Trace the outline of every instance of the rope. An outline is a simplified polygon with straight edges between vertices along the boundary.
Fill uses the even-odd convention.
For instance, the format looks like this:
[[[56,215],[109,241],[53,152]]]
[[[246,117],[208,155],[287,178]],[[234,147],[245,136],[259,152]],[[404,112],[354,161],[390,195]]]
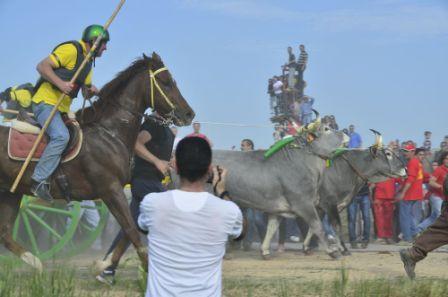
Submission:
[[[196,123],[203,124],[213,125],[228,126],[241,127],[245,127],[264,128],[271,128],[274,126],[270,125],[264,125],[248,124],[232,123],[218,122],[200,121],[195,121]]]

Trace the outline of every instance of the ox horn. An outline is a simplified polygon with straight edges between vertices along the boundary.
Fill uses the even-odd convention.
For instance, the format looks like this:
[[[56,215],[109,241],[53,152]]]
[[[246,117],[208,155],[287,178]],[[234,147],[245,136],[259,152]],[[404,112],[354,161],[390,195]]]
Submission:
[[[321,120],[319,112],[314,109],[312,109],[312,110],[316,116],[316,118],[313,122],[308,125],[307,130],[311,132],[312,131],[316,131],[319,127],[321,123]]]
[[[297,128],[296,129],[297,133],[299,134],[305,132],[309,132],[316,131],[320,125],[321,123],[321,119],[320,115],[318,111],[314,109],[312,109],[312,110],[316,116],[316,119],[312,122],[308,124],[305,126],[302,125],[301,127]]]
[[[382,147],[383,143],[382,137],[381,133],[373,129],[368,129],[371,131],[375,134],[376,138],[375,142],[375,146],[380,147]]]
[[[311,110],[315,113],[316,118],[314,122],[318,123],[319,124],[321,123],[321,119],[320,115],[318,111],[314,109]]]

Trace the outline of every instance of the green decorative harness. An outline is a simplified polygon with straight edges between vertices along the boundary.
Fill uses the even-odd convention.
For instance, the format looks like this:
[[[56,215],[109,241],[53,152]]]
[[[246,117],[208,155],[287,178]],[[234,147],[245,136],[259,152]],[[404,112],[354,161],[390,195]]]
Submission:
[[[290,144],[295,140],[295,136],[288,136],[274,143],[264,154],[265,159],[267,159],[276,153],[284,147]],[[326,161],[326,166],[329,167],[332,165],[334,159],[339,156],[343,155],[344,153],[348,151],[348,149],[346,148],[336,148],[332,153],[330,157]]]

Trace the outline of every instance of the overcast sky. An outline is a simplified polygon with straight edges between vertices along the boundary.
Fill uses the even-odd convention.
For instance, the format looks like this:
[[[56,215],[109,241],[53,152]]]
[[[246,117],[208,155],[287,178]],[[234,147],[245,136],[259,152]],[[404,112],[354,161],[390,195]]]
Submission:
[[[287,60],[286,47],[292,45],[297,55],[299,43],[305,44],[309,54],[309,64],[304,76],[308,84],[306,93],[316,99],[315,107],[324,114],[334,114],[341,128],[354,123],[368,145],[373,139],[367,129],[373,128],[383,132],[385,139],[412,139],[422,144],[424,130],[433,131],[433,146],[438,146],[442,137],[448,133],[447,103],[448,35],[448,0],[418,0],[288,1],[248,0],[231,1],[217,0],[128,0],[110,28],[111,40],[103,57],[97,60],[93,81],[98,87],[103,85],[143,53],[158,52],[170,70],[184,96],[196,112],[198,121],[255,125],[260,127],[237,127],[207,124],[202,127],[217,148],[239,147],[241,138],[252,138],[257,148],[265,148],[272,144],[272,127],[269,121],[269,101],[266,91],[268,78],[280,72],[280,66]],[[83,28],[92,23],[104,24],[119,1],[67,1],[45,0],[36,1],[0,0],[0,34],[1,38],[0,61],[0,89],[26,82],[35,82],[38,77],[35,67],[40,60],[49,54],[54,46],[66,40],[80,39]],[[80,107],[82,101],[79,97],[72,106],[74,110]],[[191,132],[191,126],[180,130],[181,136]]]

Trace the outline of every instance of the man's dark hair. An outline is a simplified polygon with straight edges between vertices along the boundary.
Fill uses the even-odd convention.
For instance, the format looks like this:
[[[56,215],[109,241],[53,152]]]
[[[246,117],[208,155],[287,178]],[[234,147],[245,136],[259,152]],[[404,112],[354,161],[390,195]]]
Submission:
[[[211,163],[212,153],[210,145],[205,139],[198,137],[186,137],[181,140],[178,144],[175,152],[176,162],[179,174],[181,178],[185,178],[190,182],[195,182],[199,180],[205,176]]]
[[[246,142],[250,145],[252,150],[254,149],[254,142],[250,139],[243,139],[242,142]]]
[[[417,148],[415,150],[415,155],[416,155],[422,152],[425,152],[425,149],[421,147]]]
[[[437,160],[436,160],[440,166],[443,165],[444,159],[448,156],[448,152],[446,150],[444,153],[443,151],[440,155],[439,159]]]

